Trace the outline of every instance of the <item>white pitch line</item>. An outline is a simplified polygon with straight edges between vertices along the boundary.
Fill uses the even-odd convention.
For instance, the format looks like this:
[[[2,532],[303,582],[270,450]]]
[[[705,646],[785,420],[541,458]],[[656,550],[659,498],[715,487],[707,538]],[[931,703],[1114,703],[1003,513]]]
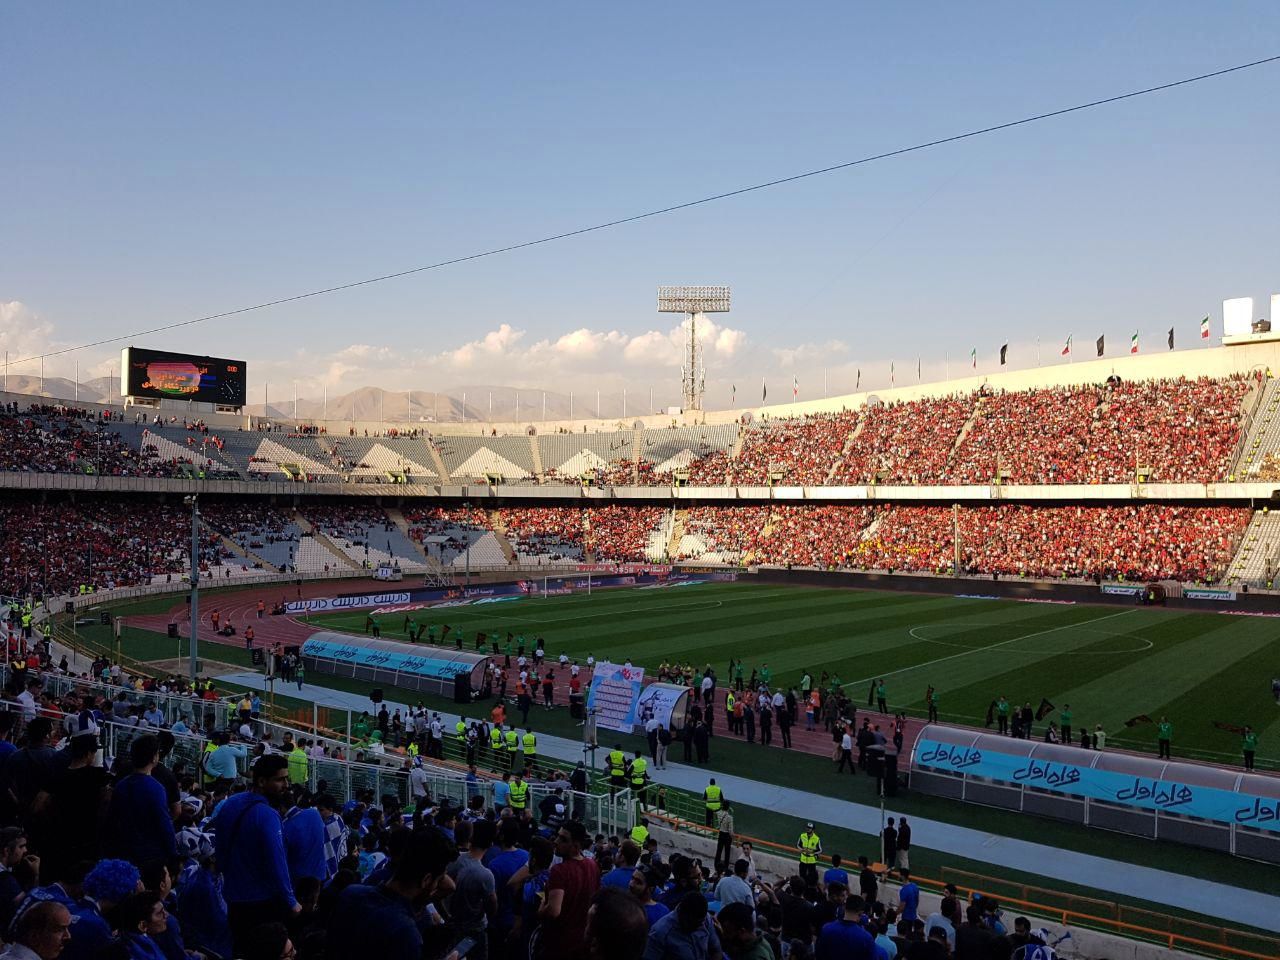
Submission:
[[[877,674],[858,680],[843,683],[842,688],[870,682],[874,680],[924,668],[973,654],[990,651],[1009,644],[1023,640],[1110,619],[1132,613],[1134,608],[1122,612],[1071,624],[1064,625],[1016,637],[987,646],[970,649],[960,653],[889,672]]]

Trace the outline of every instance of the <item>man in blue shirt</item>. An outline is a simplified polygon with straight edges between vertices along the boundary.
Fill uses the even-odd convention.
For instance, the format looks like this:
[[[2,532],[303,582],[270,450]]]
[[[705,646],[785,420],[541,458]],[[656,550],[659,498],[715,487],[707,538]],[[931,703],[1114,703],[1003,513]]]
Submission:
[[[621,844],[615,866],[601,877],[601,886],[614,886],[624,890],[628,888],[633,874],[639,861],[641,852],[640,847],[634,841],[627,839]]]
[[[845,902],[843,917],[828,923],[822,927],[817,943],[816,960],[876,960],[878,953],[873,937],[860,924],[860,917],[865,905],[860,896],[849,896]]]
[[[309,798],[302,797],[297,805],[288,810],[283,819],[282,829],[290,875],[296,889],[299,879],[309,877],[323,882],[329,878],[325,845],[326,839],[326,827],[320,812],[313,807]]]
[[[899,895],[899,911],[900,917],[914,922],[918,917],[918,912],[920,892],[918,887],[910,878],[910,871],[903,868],[900,872],[903,882]]]
[[[513,875],[529,862],[529,852],[518,847],[521,830],[520,824],[513,817],[500,821],[498,833],[499,852],[487,865],[494,877],[497,897],[497,911],[494,923],[494,941],[501,943],[514,924],[514,908],[513,893],[507,884]]]
[[[833,854],[831,857],[832,866],[823,873],[823,881],[824,887],[833,883],[838,883],[843,884],[846,888],[849,887],[849,878],[848,874],[842,867],[842,857],[838,854]]]
[[[251,945],[250,934],[260,923],[285,922],[300,909],[293,891],[284,844],[281,819],[276,809],[289,787],[287,758],[276,753],[259,757],[252,768],[252,789],[231,796],[222,803],[213,819],[216,859],[224,879],[224,892],[233,939],[237,951],[246,952]]]
[[[653,925],[643,954],[643,960],[717,960],[723,956],[723,950],[712,919],[708,913],[708,902],[700,892],[690,892],[683,897],[674,910],[661,918]]]
[[[147,734],[134,739],[130,747],[130,761],[132,772],[117,783],[112,795],[105,824],[105,849],[108,855],[141,863],[155,860],[169,862],[176,854],[175,832],[165,789],[151,774],[158,760],[159,743],[155,735]]]
[[[326,951],[332,957],[375,957],[379,960],[422,960],[423,939],[415,918],[416,911],[434,894],[438,883],[456,854],[456,848],[437,831],[423,830],[412,834],[406,849],[393,868],[391,879],[379,887],[353,883],[340,894],[326,940]]]

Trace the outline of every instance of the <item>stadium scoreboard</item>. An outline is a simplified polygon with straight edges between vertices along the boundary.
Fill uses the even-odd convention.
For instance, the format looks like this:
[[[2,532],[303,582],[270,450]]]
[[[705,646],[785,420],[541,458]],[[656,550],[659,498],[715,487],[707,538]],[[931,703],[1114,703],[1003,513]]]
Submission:
[[[246,365],[243,361],[130,347],[122,349],[121,368],[121,396],[138,398],[185,400],[238,408],[246,405],[247,393]]]

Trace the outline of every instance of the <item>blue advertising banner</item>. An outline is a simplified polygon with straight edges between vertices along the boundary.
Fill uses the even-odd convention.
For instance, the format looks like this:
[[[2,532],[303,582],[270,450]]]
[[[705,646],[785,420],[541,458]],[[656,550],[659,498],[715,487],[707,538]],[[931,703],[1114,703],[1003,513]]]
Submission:
[[[916,745],[915,762],[919,765],[1020,785],[1117,804],[1270,830],[1280,830],[1280,801],[1216,788],[1189,785],[1170,780],[1143,778],[1066,763],[1059,763],[922,739]]]
[[[396,671],[410,675],[439,679],[451,679],[460,673],[470,673],[474,666],[474,662],[461,662],[451,659],[411,655],[316,639],[308,639],[303,644],[302,655],[322,658],[364,666]]]
[[[636,722],[637,708],[643,684],[644,668],[602,662],[597,662],[593,671],[588,694],[588,706],[595,714],[598,727],[630,733]]]

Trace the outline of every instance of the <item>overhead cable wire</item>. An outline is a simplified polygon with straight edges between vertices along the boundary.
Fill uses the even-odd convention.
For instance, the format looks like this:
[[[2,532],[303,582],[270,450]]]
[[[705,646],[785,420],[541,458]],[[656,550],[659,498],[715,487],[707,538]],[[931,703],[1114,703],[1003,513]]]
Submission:
[[[69,347],[12,361],[17,364],[61,355],[283,305],[564,240],[645,220],[815,177],[1056,118],[1220,77],[1280,61],[1280,54],[1173,81],[996,124],[734,189],[620,218],[530,240],[505,245],[424,265],[255,304]]]

